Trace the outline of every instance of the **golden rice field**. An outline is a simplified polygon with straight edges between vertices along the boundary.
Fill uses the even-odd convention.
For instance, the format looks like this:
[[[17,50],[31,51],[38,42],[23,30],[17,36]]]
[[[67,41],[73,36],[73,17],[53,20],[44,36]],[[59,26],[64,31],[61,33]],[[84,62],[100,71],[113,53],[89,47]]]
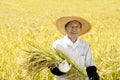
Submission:
[[[0,0],[0,80],[53,80],[53,76],[49,71],[48,69],[45,70],[32,77],[33,76],[26,76],[24,67],[22,66],[24,61],[25,61],[27,56],[24,50],[35,50],[31,45],[30,47],[29,42],[42,47],[42,48],[47,49],[51,48],[52,43],[57,39],[64,37],[57,30],[55,26],[55,22],[57,18],[64,16],[79,16],[84,18],[90,22],[92,26],[92,28],[90,32],[82,36],[80,36],[81,39],[86,41],[87,42],[91,45],[91,49],[94,61],[98,69],[98,72],[101,78],[101,80],[120,80],[120,1],[118,0]]]

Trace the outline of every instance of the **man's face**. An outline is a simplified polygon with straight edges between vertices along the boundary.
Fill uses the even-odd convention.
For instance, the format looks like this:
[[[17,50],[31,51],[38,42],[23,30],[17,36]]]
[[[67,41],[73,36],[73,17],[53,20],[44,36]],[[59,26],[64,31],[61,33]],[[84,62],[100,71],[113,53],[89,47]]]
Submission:
[[[66,33],[69,37],[78,37],[79,35],[79,33],[81,29],[81,24],[77,21],[76,22],[75,20],[70,22],[66,25],[65,29]]]

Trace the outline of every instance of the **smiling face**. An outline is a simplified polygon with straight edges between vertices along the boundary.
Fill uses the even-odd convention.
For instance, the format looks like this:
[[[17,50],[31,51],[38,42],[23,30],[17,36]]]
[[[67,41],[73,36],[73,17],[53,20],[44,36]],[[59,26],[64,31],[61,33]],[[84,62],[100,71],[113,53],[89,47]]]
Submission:
[[[70,39],[74,38],[78,39],[76,38],[78,37],[82,26],[81,23],[75,20],[69,22],[65,25],[65,29],[66,33]]]

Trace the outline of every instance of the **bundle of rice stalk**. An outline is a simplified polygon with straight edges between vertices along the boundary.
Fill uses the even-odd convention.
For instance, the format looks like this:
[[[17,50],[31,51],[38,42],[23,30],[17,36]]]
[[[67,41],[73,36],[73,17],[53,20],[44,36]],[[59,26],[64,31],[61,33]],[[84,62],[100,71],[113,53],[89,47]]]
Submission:
[[[63,53],[61,51],[54,49],[49,49],[49,50],[41,48],[38,49],[38,47],[37,47],[38,51],[27,51],[25,52],[29,53],[27,60],[25,63],[25,66],[29,74],[34,73],[40,72],[41,71],[47,68],[52,68],[59,64],[60,63],[65,60],[67,60],[69,64],[73,65],[72,66],[69,72],[68,72],[64,75],[70,80],[77,78],[81,78],[78,80],[84,80],[86,76],[85,75],[80,69],[79,67],[75,65],[73,61]]]
[[[42,49],[39,51],[27,51],[25,52],[29,53],[27,60],[25,63],[25,66],[29,74],[32,73],[36,73],[40,71],[45,69],[46,68],[50,68],[54,67],[64,60],[66,59],[68,62],[68,63],[72,65],[72,66],[69,72],[64,75],[69,79],[71,79],[71,80],[76,78],[80,78],[80,80],[84,80],[85,79],[85,75],[84,74],[79,68],[79,67],[74,64],[74,62],[63,53],[61,51],[54,49],[46,50]]]

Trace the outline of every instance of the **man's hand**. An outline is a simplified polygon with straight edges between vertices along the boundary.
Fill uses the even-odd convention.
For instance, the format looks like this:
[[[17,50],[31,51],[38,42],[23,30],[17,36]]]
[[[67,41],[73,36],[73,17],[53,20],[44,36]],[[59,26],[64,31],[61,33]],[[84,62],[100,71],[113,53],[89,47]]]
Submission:
[[[66,73],[67,72],[71,69],[71,65],[68,65],[70,64],[66,61],[68,60],[65,60],[59,64],[58,69],[62,72]]]
[[[87,74],[90,80],[100,80],[100,78],[97,72],[97,68],[94,66],[89,66],[88,68],[87,66],[86,72],[87,70]]]

